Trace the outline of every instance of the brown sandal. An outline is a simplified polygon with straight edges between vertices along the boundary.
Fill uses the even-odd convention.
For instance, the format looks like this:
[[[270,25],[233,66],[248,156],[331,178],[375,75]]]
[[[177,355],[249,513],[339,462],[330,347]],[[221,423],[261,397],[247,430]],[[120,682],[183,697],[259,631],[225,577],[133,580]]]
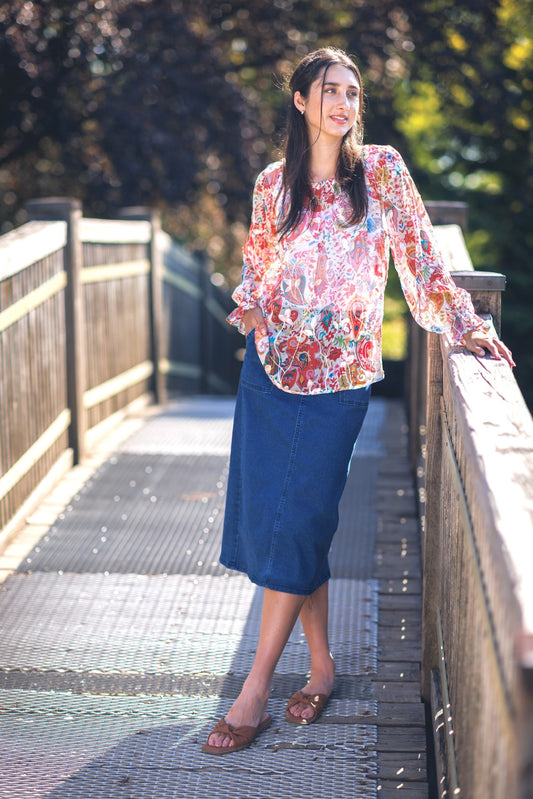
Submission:
[[[299,690],[288,701],[285,711],[285,716],[287,721],[292,724],[301,725],[307,725],[317,721],[324,709],[331,695],[321,694],[306,694]],[[303,704],[313,709],[314,715],[308,718],[296,716],[290,712],[290,708],[297,704]]]
[[[272,721],[272,717],[269,715],[256,727],[248,726],[244,726],[236,728],[226,722],[224,718],[217,722],[208,738],[214,733],[221,733],[230,737],[233,745],[223,746],[216,746],[212,745],[207,742],[202,746],[202,752],[215,755],[222,755],[239,751],[247,748],[258,735],[269,727]]]

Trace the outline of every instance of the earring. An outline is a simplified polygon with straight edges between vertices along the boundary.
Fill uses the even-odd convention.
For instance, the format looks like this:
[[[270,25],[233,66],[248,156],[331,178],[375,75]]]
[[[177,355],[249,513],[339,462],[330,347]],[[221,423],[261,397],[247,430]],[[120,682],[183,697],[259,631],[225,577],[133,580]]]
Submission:
[[[300,112],[303,116],[304,113],[304,110],[303,108]]]

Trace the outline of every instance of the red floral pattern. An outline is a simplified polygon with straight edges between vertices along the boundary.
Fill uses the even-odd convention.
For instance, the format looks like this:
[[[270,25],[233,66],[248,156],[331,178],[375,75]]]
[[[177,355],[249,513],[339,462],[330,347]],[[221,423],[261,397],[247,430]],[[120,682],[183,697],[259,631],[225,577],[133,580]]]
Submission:
[[[227,318],[243,332],[242,315],[245,310],[259,305],[264,315],[269,335],[255,334],[258,353],[274,385],[292,393],[315,394],[361,387],[382,379],[381,333],[384,297],[390,251],[408,304],[416,322],[429,331],[449,333],[457,344],[465,332],[484,327],[484,322],[475,313],[468,293],[455,286],[443,263],[430,222],[419,193],[399,153],[391,147],[371,145],[362,148],[369,204],[366,221],[350,228],[344,225],[350,214],[350,204],[335,179],[314,184],[314,200],[295,231],[280,241],[276,229],[282,214],[280,195],[283,162],[272,163],[260,174],[255,184],[250,232],[243,250],[243,280],[232,295],[238,307]]]

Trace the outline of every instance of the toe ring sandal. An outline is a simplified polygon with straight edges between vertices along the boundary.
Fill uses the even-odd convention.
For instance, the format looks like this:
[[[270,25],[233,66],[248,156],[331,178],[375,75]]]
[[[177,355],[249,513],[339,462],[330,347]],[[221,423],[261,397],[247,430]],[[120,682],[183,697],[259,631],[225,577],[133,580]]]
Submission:
[[[214,733],[220,733],[227,736],[231,739],[232,745],[224,746],[216,746],[212,745],[207,742],[202,746],[202,752],[215,755],[222,755],[236,752],[247,748],[258,735],[269,727],[272,721],[272,717],[269,715],[256,727],[250,726],[234,727],[226,722],[224,718],[217,722],[208,738]]]
[[[331,695],[323,694],[306,694],[299,690],[288,701],[285,711],[285,716],[287,721],[292,724],[301,725],[307,725],[317,721],[324,709]],[[290,708],[297,704],[302,704],[313,709],[314,712],[312,716],[308,718],[296,716],[290,712]]]

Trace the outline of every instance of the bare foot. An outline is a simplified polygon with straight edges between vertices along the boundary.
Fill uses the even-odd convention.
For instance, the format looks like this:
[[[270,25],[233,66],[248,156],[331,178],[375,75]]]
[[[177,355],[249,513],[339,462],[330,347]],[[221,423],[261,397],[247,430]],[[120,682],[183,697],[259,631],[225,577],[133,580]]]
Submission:
[[[268,700],[268,696],[260,695],[251,688],[247,688],[245,684],[241,693],[225,717],[225,721],[234,728],[245,726],[257,727],[266,719],[268,715],[266,711]],[[233,743],[230,737],[221,733],[212,733],[207,740],[208,744],[218,747],[231,747]]]

